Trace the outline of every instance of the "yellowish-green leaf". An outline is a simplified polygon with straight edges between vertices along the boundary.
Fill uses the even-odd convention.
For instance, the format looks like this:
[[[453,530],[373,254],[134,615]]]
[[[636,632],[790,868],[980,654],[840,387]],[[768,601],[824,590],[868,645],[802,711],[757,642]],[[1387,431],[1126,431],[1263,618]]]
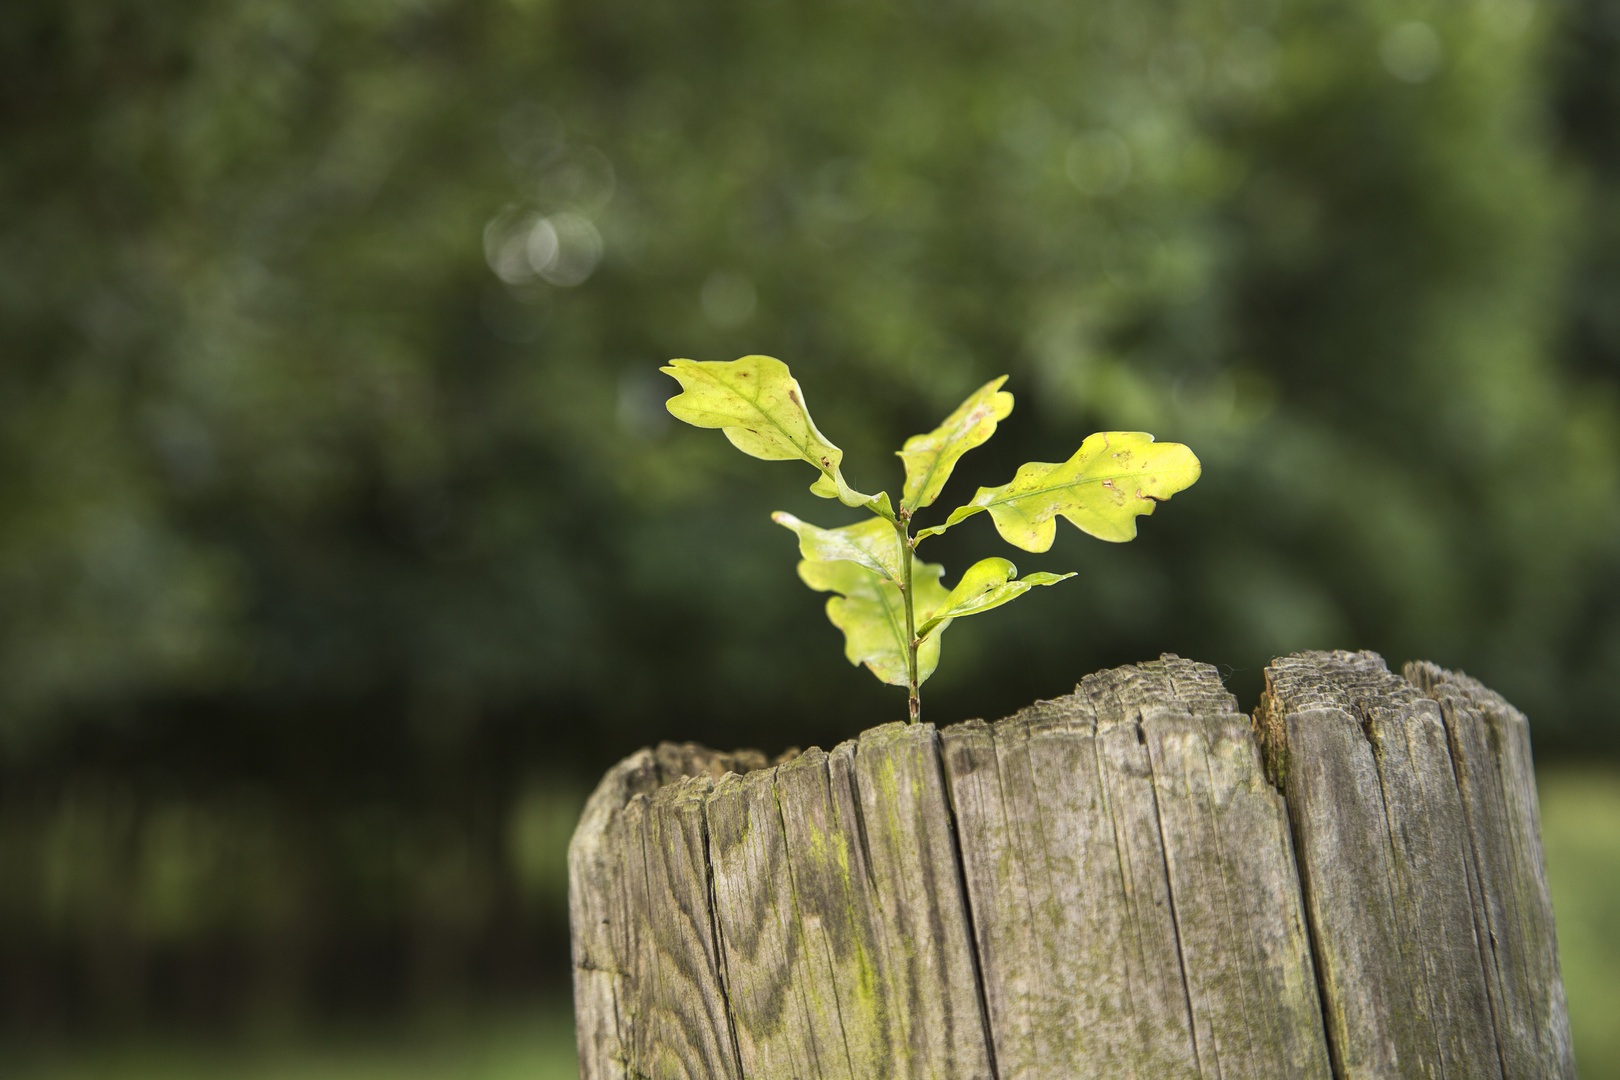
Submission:
[[[1047,572],[1036,572],[1018,580],[1016,566],[1008,560],[996,556],[979,561],[966,571],[961,580],[929,618],[917,625],[918,637],[926,641],[934,630],[949,624],[951,620],[981,613],[1010,602],[1035,587],[1051,585],[1076,575],[1069,573],[1060,575]]]
[[[1156,443],[1148,433],[1110,432],[1090,435],[1067,463],[1030,463],[1022,466],[1007,485],[980,489],[969,503],[953,511],[944,525],[919,531],[917,539],[937,534],[981,511],[988,511],[1000,535],[1013,545],[1035,553],[1049,551],[1055,535],[1055,518],[1063,517],[1090,535],[1112,542],[1124,542],[1136,537],[1136,516],[1151,514],[1157,503],[1192,485],[1201,475],[1201,464],[1189,448],[1177,443]]]
[[[727,362],[700,362],[677,358],[661,369],[679,382],[684,390],[665,404],[670,414],[697,427],[718,428],[741,451],[764,460],[804,460],[821,474],[811,488],[815,494],[893,517],[886,493],[871,497],[851,489],[840,474],[842,451],[819,433],[805,405],[803,392],[785,364],[771,356],[753,355]]]
[[[949,478],[958,460],[968,451],[984,443],[994,434],[998,422],[1009,415],[1013,406],[1013,395],[1000,389],[1007,377],[1002,376],[986,384],[969,397],[933,432],[908,438],[898,455],[902,457],[907,474],[901,504],[907,510],[915,510],[932,504]]]
[[[897,585],[857,562],[842,559],[831,561],[802,561],[797,568],[801,577],[812,589],[840,593],[826,602],[827,618],[846,635],[846,656],[852,664],[864,664],[885,684],[908,685],[909,646],[902,593]],[[928,619],[949,595],[940,583],[942,565],[913,562],[914,619]],[[939,631],[918,646],[919,685],[930,677],[939,662]]]
[[[854,525],[833,529],[823,529],[806,522],[789,513],[778,511],[771,516],[774,521],[794,531],[799,537],[801,554],[806,560],[817,561],[848,560],[867,568],[896,583],[903,581],[904,569],[902,549],[895,525],[881,518],[875,517]]]

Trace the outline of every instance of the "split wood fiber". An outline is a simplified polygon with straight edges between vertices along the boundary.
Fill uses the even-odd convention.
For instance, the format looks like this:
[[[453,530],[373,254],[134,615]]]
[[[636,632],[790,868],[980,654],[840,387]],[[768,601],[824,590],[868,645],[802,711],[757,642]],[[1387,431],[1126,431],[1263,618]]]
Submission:
[[[1274,662],[1255,721],[1240,713],[1212,667],[1173,657],[1087,676],[1073,694],[994,723],[884,725],[839,746],[769,763],[757,750],[722,754],[688,743],[640,751],[609,771],[587,805],[569,852],[577,1030],[582,1080],[1083,1080],[1087,1078],[1497,1078],[1575,1076],[1540,845],[1527,727],[1521,714],[1475,681],[1420,663],[1395,676],[1374,653],[1307,653]]]

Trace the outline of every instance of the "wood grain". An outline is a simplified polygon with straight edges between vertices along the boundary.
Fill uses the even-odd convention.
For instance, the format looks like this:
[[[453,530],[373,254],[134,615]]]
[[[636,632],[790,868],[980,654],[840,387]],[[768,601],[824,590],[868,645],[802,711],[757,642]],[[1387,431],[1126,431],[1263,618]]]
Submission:
[[[640,751],[609,772],[588,804],[569,852],[578,1040],[583,1080],[884,1080],[1077,1080],[1088,1077],[1253,1078],[1493,1077],[1574,1076],[1523,716],[1474,681],[1420,664],[1395,677],[1373,653],[1303,654],[1275,662],[1252,725],[1210,667],[1173,657],[1089,675],[1072,694],[992,724],[884,725],[836,747],[770,763],[757,751],[716,752],[689,742]]]
[[[626,872],[623,865],[622,812],[632,796],[655,790],[660,781],[652,752],[643,748],[609,770],[587,802],[569,846],[569,891],[577,1049],[582,1080],[626,1080],[629,1055],[626,1039],[633,1022],[624,1012],[634,1004],[630,948],[627,935],[630,923]]]
[[[830,1008],[836,1016],[844,1054],[842,1073],[830,1066],[826,1074],[860,1078],[905,1075],[895,1060],[904,1021],[890,995],[881,990],[890,982],[884,971],[885,951],[874,910],[876,896],[854,793],[848,786],[847,751],[840,753],[842,781],[835,787],[830,756],[814,747],[803,756],[776,769],[776,785],[792,885],[809,954],[817,960],[817,979],[810,989],[821,1016]]]
[[[1308,653],[1275,661],[1268,671],[1262,726],[1275,745],[1296,834],[1337,1070],[1344,1076],[1415,1076],[1487,1078],[1558,1075],[1555,1057],[1502,1026],[1500,999],[1514,996],[1491,963],[1490,893],[1504,887],[1510,859],[1502,844],[1501,786],[1469,779],[1469,761],[1456,753],[1456,728],[1435,701],[1370,653]],[[1541,945],[1552,963],[1549,907]],[[1475,752],[1476,769],[1486,767],[1485,756]]]
[[[1116,693],[1125,712],[1137,708],[1152,766],[1157,808],[1201,1070],[1205,1077],[1328,1078],[1331,1072],[1284,800],[1266,781],[1249,723],[1210,666],[1174,660],[1141,667],[1141,678]]]
[[[967,901],[963,893],[954,826],[939,763],[936,732],[931,724],[895,724],[869,730],[858,741],[839,745],[829,759],[831,783],[863,845],[870,893],[863,908],[877,956],[876,992],[884,996],[892,1042],[886,1075],[923,1078],[986,1078],[994,1075]]]
[[[1473,865],[1474,907],[1479,946],[1503,1068],[1507,1076],[1575,1077],[1574,1058],[1558,958],[1552,907],[1546,881],[1528,723],[1521,713],[1478,681],[1422,661],[1406,665],[1406,678],[1440,706],[1464,813]]]
[[[1083,1075],[1328,1077],[1327,1054],[1281,797],[1266,783],[1247,723],[1209,666],[1170,659],[1090,676],[1072,697],[1046,702],[993,726],[971,721],[941,733],[957,813],[1001,1077],[1039,1078]]]
[[[833,920],[832,934],[843,940],[850,935],[850,882],[840,879],[811,885],[805,866],[792,867],[794,859],[816,861],[816,853],[803,849],[803,829],[788,837],[776,769],[741,776],[728,775],[718,784],[708,806],[718,922],[724,950],[743,1075],[849,1079],[860,1075],[852,1061],[838,995],[840,981],[859,972],[837,968],[826,922]],[[811,847],[842,847],[847,858],[847,840],[825,828],[810,840]],[[825,792],[797,792],[795,802],[813,803],[823,822],[830,804]],[[791,776],[819,773],[825,778],[824,754],[817,750]]]
[[[633,795],[622,814],[629,919],[628,943],[635,1004],[620,1014],[629,1016],[627,1071],[631,1077],[682,1080],[734,1080],[741,1075],[711,904],[704,805],[714,781],[704,775],[682,778],[650,794]]]
[[[962,838],[963,862],[978,935],[985,993],[1001,1076],[1007,1080],[1070,1077],[1084,1061],[1095,1075],[1197,1076],[1196,1059],[1155,820],[1133,821],[1143,803],[1120,758],[1141,756],[1136,780],[1145,782],[1150,769],[1133,733],[1099,747],[1095,711],[1086,697],[1074,696],[1034,707],[994,725],[972,722],[942,732],[943,750]]]

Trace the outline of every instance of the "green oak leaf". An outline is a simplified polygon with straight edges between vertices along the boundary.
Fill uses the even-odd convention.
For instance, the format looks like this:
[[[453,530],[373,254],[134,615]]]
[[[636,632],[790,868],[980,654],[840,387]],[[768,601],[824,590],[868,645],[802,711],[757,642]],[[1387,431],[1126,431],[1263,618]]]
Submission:
[[[830,598],[825,608],[829,619],[846,636],[845,654],[852,664],[865,664],[883,683],[908,686],[909,643],[906,639],[906,620],[902,593],[899,586],[854,561],[840,559],[832,561],[800,561],[798,575],[815,591],[833,591],[842,595]],[[919,561],[913,564],[914,618],[928,619],[949,595],[940,583],[944,567]],[[918,685],[931,676],[939,662],[939,640],[948,619],[918,649]]]
[[[1189,448],[1178,443],[1156,443],[1150,434],[1135,432],[1109,432],[1090,435],[1068,461],[1060,464],[1034,462],[1023,465],[1008,484],[980,489],[969,503],[953,511],[944,525],[919,531],[917,540],[940,533],[980,511],[988,511],[1001,537],[1015,546],[1037,553],[1049,550],[1055,537],[1055,518],[1064,517],[1086,533],[1106,541],[1123,542],[1136,537],[1136,516],[1152,513],[1157,503],[1192,485],[1201,475],[1201,464]]]
[[[666,407],[673,416],[697,427],[720,428],[731,443],[746,454],[766,460],[804,460],[822,473],[810,490],[822,498],[836,498],[848,506],[865,507],[888,518],[893,517],[886,492],[872,497],[850,489],[840,473],[843,452],[820,433],[807,411],[802,390],[784,362],[768,356],[752,355],[728,362],[699,362],[679,358],[659,369],[679,381],[684,391],[666,402]]]
[[[1196,481],[1202,472],[1198,459],[1182,444],[1158,444],[1146,433],[1116,432],[1091,435],[1066,463],[1026,463],[1007,485],[979,489],[970,503],[953,510],[944,524],[910,534],[915,512],[934,503],[963,455],[987,441],[1014,407],[1003,376],[981,386],[933,431],[908,439],[899,453],[907,473],[897,514],[887,493],[869,496],[851,489],[841,475],[842,452],[821,434],[808,413],[801,388],[784,363],[768,356],[753,355],[722,363],[677,359],[661,369],[681,383],[682,392],[666,402],[669,413],[694,426],[722,429],[729,441],[749,455],[768,460],[803,460],[819,471],[812,493],[870,510],[877,517],[855,525],[825,529],[781,511],[772,519],[795,533],[803,558],[797,572],[813,590],[837,593],[826,602],[827,618],[844,634],[846,658],[871,669],[882,682],[910,687],[909,714],[914,723],[920,716],[919,686],[933,674],[939,662],[941,637],[954,620],[1000,607],[1037,586],[1051,585],[1075,575],[1038,572],[1019,578],[1011,561],[992,557],[974,564],[951,591],[944,588],[942,566],[914,561],[915,544],[985,510],[1004,539],[1029,551],[1044,552],[1053,545],[1057,516],[1102,539],[1119,542],[1136,536],[1136,518]]]
[[[774,521],[794,531],[799,536],[801,554],[806,560],[815,561],[847,560],[858,564],[896,583],[904,581],[903,553],[895,525],[881,518],[873,518],[853,525],[832,529],[823,529],[803,521],[790,513],[778,511],[771,516]]]
[[[906,474],[901,505],[908,510],[915,510],[932,504],[951,475],[956,463],[966,452],[981,445],[994,434],[998,422],[1009,415],[1013,407],[1013,395],[1000,389],[1008,376],[1002,376],[986,384],[970,396],[933,432],[909,438],[897,454],[903,458]]]
[[[1037,586],[1048,586],[1074,576],[1070,573],[1060,575],[1047,572],[1036,572],[1017,580],[1017,567],[1005,558],[991,557],[982,560],[968,569],[943,602],[930,617],[918,624],[917,635],[926,642],[931,632],[955,619],[984,612],[1007,603]]]

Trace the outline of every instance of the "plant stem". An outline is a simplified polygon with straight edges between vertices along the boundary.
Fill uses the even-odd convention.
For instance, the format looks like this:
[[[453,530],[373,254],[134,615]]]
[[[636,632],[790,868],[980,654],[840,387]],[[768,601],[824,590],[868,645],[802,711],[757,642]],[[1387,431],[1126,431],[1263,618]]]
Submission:
[[[914,549],[909,533],[909,512],[903,509],[896,516],[895,524],[902,550],[904,577],[902,592],[905,612],[906,636],[908,644],[908,661],[909,693],[908,706],[910,723],[920,722],[920,689],[918,675],[918,642],[915,630],[913,592],[913,559]]]

